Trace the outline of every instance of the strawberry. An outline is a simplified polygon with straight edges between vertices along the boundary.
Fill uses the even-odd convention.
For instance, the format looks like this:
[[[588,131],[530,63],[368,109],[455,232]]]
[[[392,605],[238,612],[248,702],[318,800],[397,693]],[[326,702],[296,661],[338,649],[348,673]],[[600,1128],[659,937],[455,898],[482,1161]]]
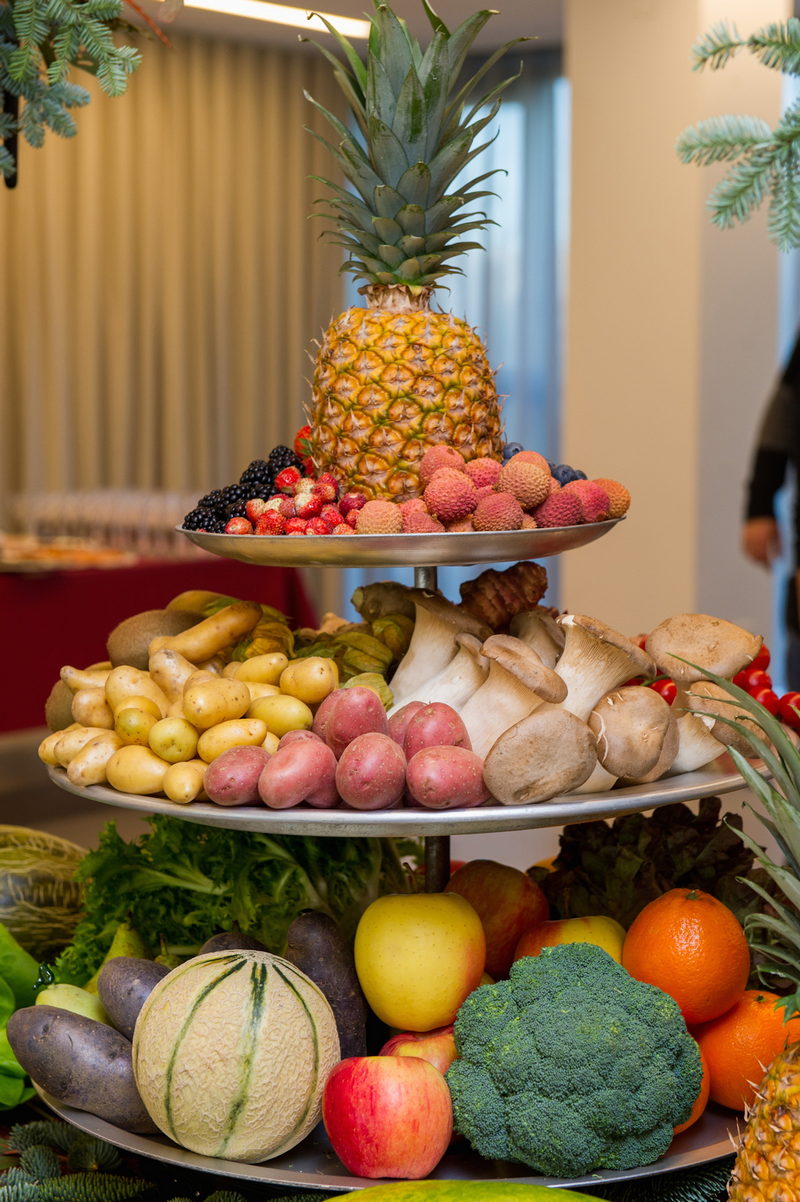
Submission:
[[[307,457],[302,460],[302,468],[303,472],[306,477],[313,477],[316,470],[316,466],[313,459],[309,457]]]
[[[246,502],[245,511],[248,518],[254,525],[260,516],[267,510],[267,502],[262,498],[252,498]]]
[[[316,484],[324,500],[332,502],[338,498],[339,492],[339,484],[335,477],[330,473],[325,472],[321,474],[317,479]]]
[[[261,516],[255,526],[255,535],[280,535],[284,533],[287,520],[277,509],[268,509]]]
[[[275,485],[281,492],[288,493],[293,493],[297,485],[301,478],[301,473],[296,467],[290,466],[279,472],[275,478]]]
[[[294,436],[293,445],[293,449],[298,458],[303,459],[308,456],[310,448],[309,444],[309,440],[311,433],[311,426],[307,424],[300,428]]]
[[[306,532],[307,535],[327,535],[331,533],[331,526],[320,516],[313,516],[307,521]]]
[[[306,519],[314,518],[320,515],[323,505],[323,499],[313,490],[309,490],[295,496],[295,505],[297,516]]]
[[[338,507],[332,504],[325,504],[322,508],[319,515],[331,528],[341,523],[345,520]]]
[[[350,509],[344,516],[344,521],[351,529],[355,529],[358,517],[358,509]]]
[[[232,518],[226,523],[225,530],[226,533],[240,535],[247,535],[253,533],[253,524],[245,517],[237,516]]]
[[[344,494],[339,498],[338,507],[345,518],[350,511],[356,511],[364,506],[367,498],[364,494],[356,491],[352,491]]]
[[[286,518],[295,516],[295,507],[294,500],[291,496],[285,495],[271,496],[265,505],[265,511],[276,511]]]
[[[333,527],[331,531],[331,535],[349,535],[353,533],[353,528],[345,522],[343,522]]]
[[[307,523],[307,519],[297,516],[287,519],[284,531],[286,535],[305,535]]]

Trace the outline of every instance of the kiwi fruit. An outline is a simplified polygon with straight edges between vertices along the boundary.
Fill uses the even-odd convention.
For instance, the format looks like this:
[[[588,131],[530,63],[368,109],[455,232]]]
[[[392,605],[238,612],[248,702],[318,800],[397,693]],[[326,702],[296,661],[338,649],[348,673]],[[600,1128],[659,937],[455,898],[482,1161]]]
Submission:
[[[72,705],[73,693],[64,682],[59,679],[54,684],[45,703],[45,722],[51,732],[63,730],[73,722],[71,707]]]
[[[201,619],[199,614],[175,609],[152,609],[135,614],[120,622],[108,635],[106,647],[112,666],[127,665],[147,671],[149,661],[148,646],[154,638],[162,636],[172,637],[196,624]]]

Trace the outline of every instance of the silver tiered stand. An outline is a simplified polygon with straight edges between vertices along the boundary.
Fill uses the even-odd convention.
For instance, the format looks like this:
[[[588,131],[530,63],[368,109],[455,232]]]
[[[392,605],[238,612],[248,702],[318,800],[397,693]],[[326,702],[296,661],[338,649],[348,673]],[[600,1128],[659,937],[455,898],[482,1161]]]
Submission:
[[[292,809],[279,812],[259,807],[220,807],[198,801],[181,807],[164,799],[124,794],[103,786],[73,787],[62,768],[48,769],[57,786],[95,801],[148,814],[159,813],[200,824],[250,831],[317,836],[423,836],[426,890],[441,891],[449,877],[450,835],[552,827],[645,811],[667,804],[740,789],[744,783],[725,756],[708,768],[644,785],[595,794],[567,795],[534,805],[518,806],[487,805],[467,810],[435,811],[411,807],[380,811]],[[545,558],[584,546],[611,531],[616,521],[562,528],[495,533],[273,537],[182,532],[197,545],[217,555],[263,566],[412,567],[417,588],[436,589],[438,565],[462,566]],[[126,1151],[196,1171],[205,1171],[241,1181],[310,1189],[352,1191],[376,1184],[373,1180],[351,1177],[332,1151],[321,1125],[293,1151],[256,1166],[206,1157],[182,1149],[164,1137],[132,1135],[86,1113],[64,1106],[45,1096],[45,1100],[62,1118]],[[455,1143],[431,1177],[450,1180],[488,1179],[577,1188],[603,1182],[625,1181],[704,1164],[729,1154],[737,1115],[711,1106],[693,1126],[675,1138],[667,1155],[654,1164],[622,1172],[602,1171],[571,1179],[530,1176],[523,1165],[488,1162]]]

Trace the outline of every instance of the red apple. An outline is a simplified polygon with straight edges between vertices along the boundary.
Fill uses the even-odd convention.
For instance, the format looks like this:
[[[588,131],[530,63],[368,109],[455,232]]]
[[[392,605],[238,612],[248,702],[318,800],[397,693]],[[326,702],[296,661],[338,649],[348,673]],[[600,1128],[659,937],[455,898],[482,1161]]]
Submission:
[[[456,892],[468,900],[480,917],[485,932],[487,949],[485,969],[494,979],[507,977],[518,940],[525,930],[547,919],[549,912],[548,900],[542,890],[524,871],[492,860],[475,859],[466,863],[454,873],[446,886],[446,891]]]
[[[434,1065],[443,1074],[457,1056],[452,1024],[426,1032],[401,1032],[390,1038],[380,1050],[380,1055],[421,1057]]]
[[[334,1151],[349,1173],[366,1178],[394,1178],[417,1179],[428,1177],[449,1147],[452,1131],[452,1108],[448,1087],[441,1072],[426,1060],[415,1056],[386,1056],[349,1057],[335,1066],[325,1085],[322,1103],[323,1123]]]

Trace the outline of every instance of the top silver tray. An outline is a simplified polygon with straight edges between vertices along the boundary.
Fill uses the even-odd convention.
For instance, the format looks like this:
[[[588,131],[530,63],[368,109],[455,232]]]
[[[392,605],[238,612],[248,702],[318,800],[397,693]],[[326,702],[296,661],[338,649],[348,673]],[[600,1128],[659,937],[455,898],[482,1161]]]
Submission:
[[[262,536],[207,533],[187,530],[180,526],[175,529],[203,549],[219,556],[257,565],[290,566],[384,567],[399,566],[462,566],[490,562],[508,562],[549,557],[587,545],[608,533],[624,518],[604,522],[518,531],[426,534],[360,535]]]

